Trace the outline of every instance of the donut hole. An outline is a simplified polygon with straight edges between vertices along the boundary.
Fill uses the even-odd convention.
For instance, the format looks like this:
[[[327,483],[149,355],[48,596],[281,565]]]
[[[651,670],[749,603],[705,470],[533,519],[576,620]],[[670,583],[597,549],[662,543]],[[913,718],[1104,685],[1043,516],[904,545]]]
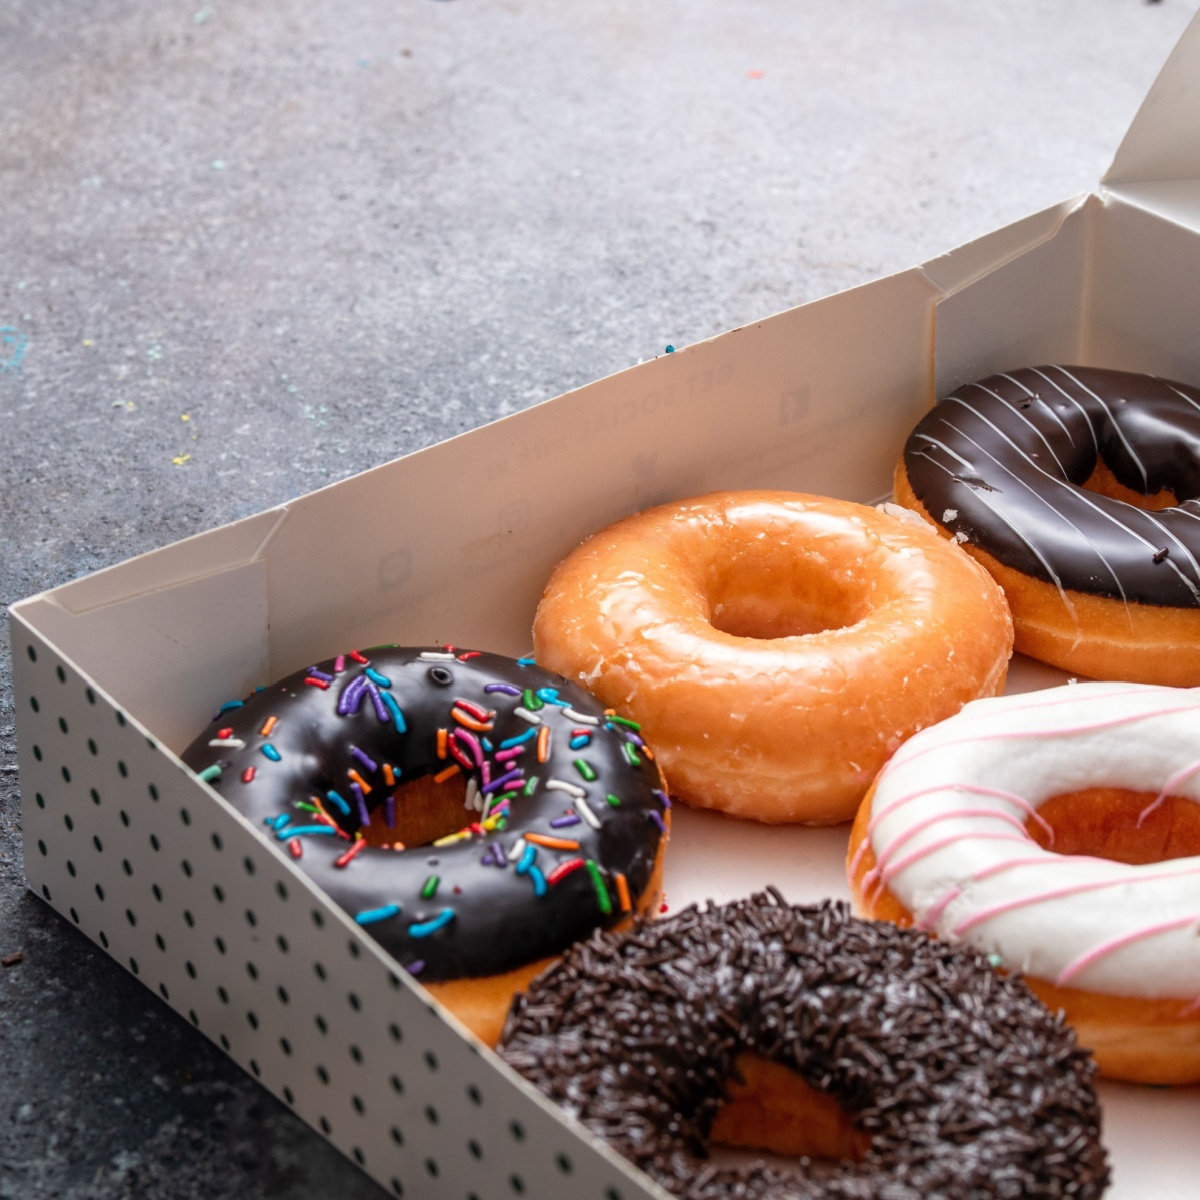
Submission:
[[[807,635],[853,626],[869,612],[862,586],[842,572],[831,570],[829,562],[808,563],[805,555],[770,553],[752,558],[745,555],[735,557],[726,569],[714,570],[708,582],[707,597],[710,624],[719,631],[735,637],[768,640]]]
[[[394,789],[394,826],[388,826],[386,818],[386,804],[382,799],[371,811],[371,820],[361,831],[369,845],[377,847],[394,847],[397,843],[406,848],[424,846],[461,829],[477,818],[477,814],[465,807],[466,776],[459,772],[439,783],[434,775],[421,776]]]
[[[1058,854],[1102,858],[1135,866],[1200,855],[1200,804],[1178,796],[1167,796],[1158,804],[1158,793],[1112,788],[1093,788],[1052,797],[1039,807],[1038,815],[1054,836],[1037,819],[1028,821],[1026,827],[1031,837],[1040,845]]]
[[[861,1161],[872,1146],[870,1136],[852,1125],[852,1118],[832,1095],[812,1087],[795,1070],[752,1053],[742,1053],[735,1061],[735,1070],[741,1078],[728,1080],[726,1101],[718,1111],[710,1132],[710,1140],[714,1145],[761,1151],[782,1156],[839,1161]]]
[[[1160,511],[1178,506],[1179,502],[1177,495],[1172,491],[1165,488],[1153,495],[1147,495],[1126,486],[1119,481],[1101,457],[1097,456],[1096,463],[1091,475],[1081,485],[1083,489],[1113,499],[1118,500],[1147,511]]]

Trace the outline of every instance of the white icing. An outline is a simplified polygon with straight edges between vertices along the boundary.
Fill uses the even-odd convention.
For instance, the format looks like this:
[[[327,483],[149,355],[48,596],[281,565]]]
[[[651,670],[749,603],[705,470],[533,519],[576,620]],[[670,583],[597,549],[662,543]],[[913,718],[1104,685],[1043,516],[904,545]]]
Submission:
[[[902,747],[880,776],[873,798],[868,840],[877,860],[875,873],[864,881],[867,894],[885,885],[922,926],[949,940],[963,940],[1000,957],[1005,966],[1060,985],[1117,995],[1200,1001],[1200,857],[1136,866],[1095,858],[1060,855],[1039,846],[1025,831],[1025,821],[1038,822],[1036,810],[1050,798],[1096,786],[1180,796],[1200,804],[1200,691],[1117,683],[1084,683],[1035,693],[972,702],[957,715],[916,735]]]

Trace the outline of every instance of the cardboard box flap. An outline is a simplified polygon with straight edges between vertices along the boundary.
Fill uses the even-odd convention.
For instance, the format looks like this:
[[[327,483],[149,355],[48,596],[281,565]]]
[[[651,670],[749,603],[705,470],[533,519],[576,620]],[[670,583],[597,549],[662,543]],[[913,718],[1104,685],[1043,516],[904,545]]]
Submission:
[[[1104,186],[1126,198],[1153,205],[1161,194],[1177,218],[1192,226],[1200,222],[1200,111],[1200,16],[1193,19],[1163,68],[1134,119],[1108,171],[1101,181]]]

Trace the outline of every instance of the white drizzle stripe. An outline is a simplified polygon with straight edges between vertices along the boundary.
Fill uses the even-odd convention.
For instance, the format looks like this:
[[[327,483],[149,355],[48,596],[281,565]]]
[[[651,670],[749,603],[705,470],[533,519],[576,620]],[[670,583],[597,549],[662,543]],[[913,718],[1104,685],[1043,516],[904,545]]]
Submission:
[[[1069,525],[1092,550],[1112,576],[1123,602],[1127,606],[1128,602],[1124,588],[1117,573],[1105,556],[1088,536],[1057,507],[1045,497],[1041,495],[1001,460],[997,458],[967,434],[948,422],[962,438],[974,446],[1052,513]],[[1106,519],[1153,551],[1158,548],[1129,525],[1088,498],[1085,490],[1053,476],[1031,461],[1001,430],[991,427],[1049,481],[1061,488]],[[1174,564],[1170,563],[1194,594],[1195,589]],[[1015,530],[1016,526],[1001,515],[991,504],[987,506]],[[1143,511],[1132,506],[1124,505],[1131,513],[1139,513]],[[1027,538],[1023,538],[1033,552],[1037,552]],[[1039,553],[1038,558],[1045,561]]]
[[[1100,448],[1095,429],[1090,416],[1078,400],[1038,368],[1030,368],[1033,372],[1061,394],[1081,412],[1090,432],[1096,454],[1100,456]]]
[[[1148,474],[1143,463],[1121,429],[1107,403],[1096,393],[1090,389],[1061,365],[1056,365],[1053,369],[1058,370],[1069,379],[1078,387],[1097,402],[1108,416],[1110,425],[1119,438],[1126,451],[1138,469],[1143,479],[1143,492],[1149,492]]]
[[[969,385],[977,388],[993,398],[1014,414],[1015,417],[1029,427],[1036,434],[1053,458],[1059,469],[1065,477],[1067,473],[1066,469],[1053,447],[1045,435],[1026,415],[1018,406],[1013,404],[999,393],[985,387],[979,383]],[[986,419],[969,405],[965,406],[982,419]],[[961,397],[953,397],[962,403]]]
[[[1075,444],[1071,431],[1052,406],[1045,401],[1040,395],[1032,391],[1023,383],[1012,375],[1001,373],[1000,377],[1006,379],[1025,392],[1029,397],[1042,406],[1051,417],[1056,421],[1067,437],[1073,448]]]
[[[997,832],[994,817],[1012,820],[1012,804],[998,795],[989,801],[985,789],[1019,795],[1035,811],[1050,798],[1098,786],[1167,793],[1200,804],[1200,691],[1107,683],[1085,683],[1030,695],[975,701],[953,717],[916,735],[878,778],[872,801],[870,841],[881,879],[919,925],[953,941],[960,938],[1033,977],[1102,993],[1194,1003],[1200,994],[1200,939],[1197,935],[1199,857],[1135,866],[1098,858],[1056,855],[1028,837]],[[964,787],[973,789],[969,808],[964,807]]]

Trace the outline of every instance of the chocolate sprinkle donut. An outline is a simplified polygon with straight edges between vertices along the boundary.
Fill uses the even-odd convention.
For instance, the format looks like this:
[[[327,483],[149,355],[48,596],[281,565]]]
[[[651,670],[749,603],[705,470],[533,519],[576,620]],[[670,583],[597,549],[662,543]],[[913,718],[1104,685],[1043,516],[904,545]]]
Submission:
[[[294,673],[244,700],[222,704],[211,725],[180,757],[256,826],[289,850],[297,865],[412,973],[429,982],[497,975],[550,956],[597,927],[610,927],[627,918],[650,884],[670,802],[636,724],[606,708],[582,688],[525,660],[450,647],[382,647],[338,656]],[[404,818],[405,784],[429,777],[463,784],[463,808],[449,798],[458,827],[427,845],[403,846],[388,835]],[[363,832],[378,828],[388,847],[368,843]]]
[[[938,403],[913,430],[902,457],[910,488],[932,518],[947,530],[1023,574],[1064,589],[1130,602],[1177,608],[1200,608],[1200,389],[1156,377],[1089,367],[1046,366],[1023,368],[964,385]],[[1155,512],[1083,488],[1101,459],[1122,487],[1148,497],[1169,491],[1179,503]]]
[[[828,1198],[832,1200],[1098,1197],[1109,1182],[1091,1060],[1059,1017],[1052,1016],[1018,977],[998,975],[981,955],[890,924],[853,919],[844,903],[791,907],[773,890],[731,905],[688,910],[621,934],[597,934],[572,949],[515,1001],[500,1045],[503,1058],[562,1107],[675,1195],[691,1200]],[[795,1173],[762,1164],[729,1170],[707,1163],[707,1138],[739,1054],[749,1051],[796,1070],[808,1084],[834,1098],[871,1141],[863,1160],[826,1163],[799,1158]]]

